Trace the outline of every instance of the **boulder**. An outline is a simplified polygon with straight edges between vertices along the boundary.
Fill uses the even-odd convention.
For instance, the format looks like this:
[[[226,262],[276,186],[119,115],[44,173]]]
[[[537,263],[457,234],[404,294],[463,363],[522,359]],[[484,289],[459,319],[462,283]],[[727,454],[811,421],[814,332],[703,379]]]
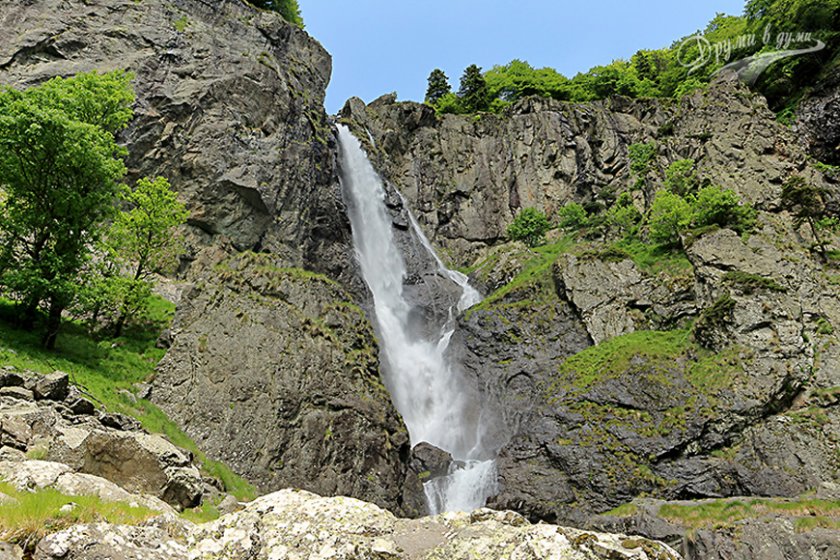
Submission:
[[[54,373],[36,378],[36,383],[31,387],[36,399],[47,399],[55,401],[62,401],[68,396],[69,386],[69,375],[63,372],[57,371]]]
[[[259,498],[244,509],[207,524],[184,528],[183,540],[176,541],[170,533],[155,527],[115,527],[102,524],[78,526],[46,537],[37,545],[34,560],[96,560],[108,558],[143,558],[149,560],[171,560],[205,558],[240,560],[255,558],[289,559],[306,558],[417,560],[519,559],[524,560],[554,559],[559,560],[679,560],[680,556],[666,545],[645,539],[544,525],[532,525],[516,513],[482,510],[472,513],[449,514],[416,520],[399,519],[374,505],[347,498],[322,498],[302,491],[287,490]]]

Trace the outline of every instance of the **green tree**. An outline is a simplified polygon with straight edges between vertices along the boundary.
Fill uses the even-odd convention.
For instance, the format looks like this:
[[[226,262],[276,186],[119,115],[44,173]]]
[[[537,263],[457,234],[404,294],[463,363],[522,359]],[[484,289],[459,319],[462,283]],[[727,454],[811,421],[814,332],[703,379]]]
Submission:
[[[800,227],[807,222],[815,241],[815,245],[823,261],[827,261],[827,252],[826,243],[821,234],[819,223],[825,216],[826,208],[823,189],[808,182],[802,176],[794,175],[789,178],[783,186],[781,198],[783,207],[793,214],[796,227]]]
[[[608,210],[606,217],[607,226],[611,229],[625,236],[633,234],[636,230],[642,218],[641,213],[634,207],[632,198],[629,193],[624,192],[616,200],[615,204]]]
[[[21,301],[20,321],[25,327],[32,328],[38,307],[44,302],[49,306],[44,345],[48,348],[54,347],[63,311],[72,301],[78,291],[77,277],[101,231],[101,224],[114,212],[114,202],[125,167],[122,160],[126,152],[115,143],[114,134],[128,123],[132,115],[131,75],[123,72],[83,74],[69,79],[57,78],[25,91],[7,90],[0,92],[0,185],[5,193],[0,210],[0,283]]]
[[[630,162],[630,170],[641,179],[650,171],[657,152],[657,147],[655,142],[637,143],[631,144],[628,148],[628,155]]]
[[[740,233],[748,231],[755,225],[755,210],[750,206],[741,204],[739,197],[734,191],[716,186],[709,186],[701,189],[692,202],[694,224],[699,227],[714,225],[722,227],[728,227]]]
[[[580,204],[576,202],[567,202],[558,212],[559,219],[558,224],[560,228],[573,231],[583,229],[589,225],[589,215],[585,208]]]
[[[451,92],[451,87],[447,76],[441,69],[434,69],[430,74],[428,80],[428,85],[425,100],[428,103],[434,106],[445,96]]]
[[[489,93],[486,81],[481,71],[481,68],[474,64],[466,68],[460,82],[460,88],[458,94],[461,105],[466,112],[473,113],[487,110],[490,102]]]
[[[545,214],[536,208],[526,208],[521,210],[507,230],[508,237],[513,240],[523,241],[530,247],[535,247],[544,243],[544,235],[550,228],[550,224]]]
[[[688,202],[680,196],[665,190],[657,192],[651,207],[649,224],[650,238],[656,243],[668,246],[681,246],[681,235],[690,227],[692,219],[692,210]]]
[[[174,229],[185,223],[189,213],[171,189],[168,181],[161,176],[153,180],[146,178],[140,179],[133,191],[124,190],[122,199],[128,208],[117,215],[106,237],[109,256],[116,261],[120,270],[131,270],[130,274],[112,284],[120,307],[114,326],[114,337],[120,336],[127,320],[142,310],[147,303],[152,286],[149,278],[151,274],[167,272],[175,267],[182,245]]]
[[[298,0],[252,0],[250,3],[259,8],[277,12],[287,21],[302,29],[304,28],[304,24],[299,5]]]

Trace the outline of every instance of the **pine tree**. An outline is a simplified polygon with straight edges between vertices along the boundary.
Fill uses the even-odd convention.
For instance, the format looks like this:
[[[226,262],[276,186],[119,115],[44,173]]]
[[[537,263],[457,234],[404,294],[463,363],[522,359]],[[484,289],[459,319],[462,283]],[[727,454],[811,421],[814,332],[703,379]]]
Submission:
[[[425,98],[426,102],[433,105],[436,105],[440,99],[451,92],[451,86],[445,73],[439,69],[434,69],[429,76],[428,81],[428,86]]]
[[[487,84],[480,67],[474,64],[466,68],[460,82],[460,88],[458,94],[464,109],[468,112],[475,112],[487,110],[489,106],[489,92]]]

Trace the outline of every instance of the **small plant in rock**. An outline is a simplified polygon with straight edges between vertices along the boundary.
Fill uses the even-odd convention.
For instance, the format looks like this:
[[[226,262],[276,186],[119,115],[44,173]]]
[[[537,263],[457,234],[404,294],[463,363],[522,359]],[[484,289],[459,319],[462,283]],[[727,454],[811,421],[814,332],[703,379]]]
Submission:
[[[693,327],[693,336],[697,343],[706,348],[714,350],[726,345],[727,337],[724,331],[732,321],[736,303],[727,292],[718,298],[711,306],[703,311]]]
[[[823,235],[826,230],[836,230],[838,223],[836,219],[825,220],[826,205],[824,199],[824,190],[807,182],[802,176],[795,175],[789,178],[783,186],[781,198],[783,207],[793,214],[796,227],[800,227],[807,222],[815,241],[815,247],[824,262],[828,262],[827,245]]]
[[[700,181],[696,175],[694,159],[684,159],[673,162],[666,170],[664,186],[672,193],[685,197],[695,192],[700,185]]]
[[[545,243],[545,234],[550,228],[550,224],[545,214],[536,208],[524,208],[516,217],[507,230],[508,237],[513,240],[525,242],[530,247],[535,247]]]

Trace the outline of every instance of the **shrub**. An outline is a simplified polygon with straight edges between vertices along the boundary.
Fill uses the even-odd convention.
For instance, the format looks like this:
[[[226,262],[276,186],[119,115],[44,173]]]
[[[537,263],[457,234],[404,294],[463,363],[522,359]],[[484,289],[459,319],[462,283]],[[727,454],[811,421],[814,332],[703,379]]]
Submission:
[[[627,193],[622,193],[607,213],[606,218],[606,222],[609,228],[615,230],[624,235],[629,235],[633,233],[642,219],[640,212],[633,206],[632,197]]]
[[[733,314],[736,304],[728,293],[719,297],[710,307],[703,311],[694,326],[693,333],[695,340],[702,346],[706,348],[715,349],[726,344],[726,337],[723,331],[728,324],[732,322]]]
[[[631,144],[628,148],[628,156],[630,160],[630,167],[632,172],[639,176],[644,176],[650,171],[651,165],[656,154],[656,145],[653,141],[648,143],[639,143]]]
[[[673,193],[682,196],[686,196],[696,191],[699,185],[699,180],[696,175],[695,170],[695,162],[691,159],[682,159],[673,163],[666,169],[665,176],[665,187]]]
[[[524,208],[516,217],[512,224],[508,227],[507,232],[510,239],[524,242],[530,247],[535,247],[544,243],[544,235],[550,228],[549,221],[544,213],[535,208]]]
[[[298,0],[251,0],[252,4],[259,8],[278,12],[285,20],[301,29],[304,29],[304,23],[302,18]]]
[[[666,191],[658,191],[652,205],[649,224],[651,240],[662,245],[673,246],[681,244],[681,235],[691,226],[692,210],[688,202],[679,195]]]
[[[577,202],[569,202],[560,209],[558,213],[559,220],[558,225],[562,228],[568,230],[579,230],[586,227],[589,223],[589,216],[585,208]]]
[[[700,190],[692,204],[694,216],[694,222],[697,227],[716,225],[722,227],[728,227],[740,233],[746,232],[753,228],[755,221],[755,211],[752,207],[741,204],[738,196],[734,191],[716,186],[709,186]]]

